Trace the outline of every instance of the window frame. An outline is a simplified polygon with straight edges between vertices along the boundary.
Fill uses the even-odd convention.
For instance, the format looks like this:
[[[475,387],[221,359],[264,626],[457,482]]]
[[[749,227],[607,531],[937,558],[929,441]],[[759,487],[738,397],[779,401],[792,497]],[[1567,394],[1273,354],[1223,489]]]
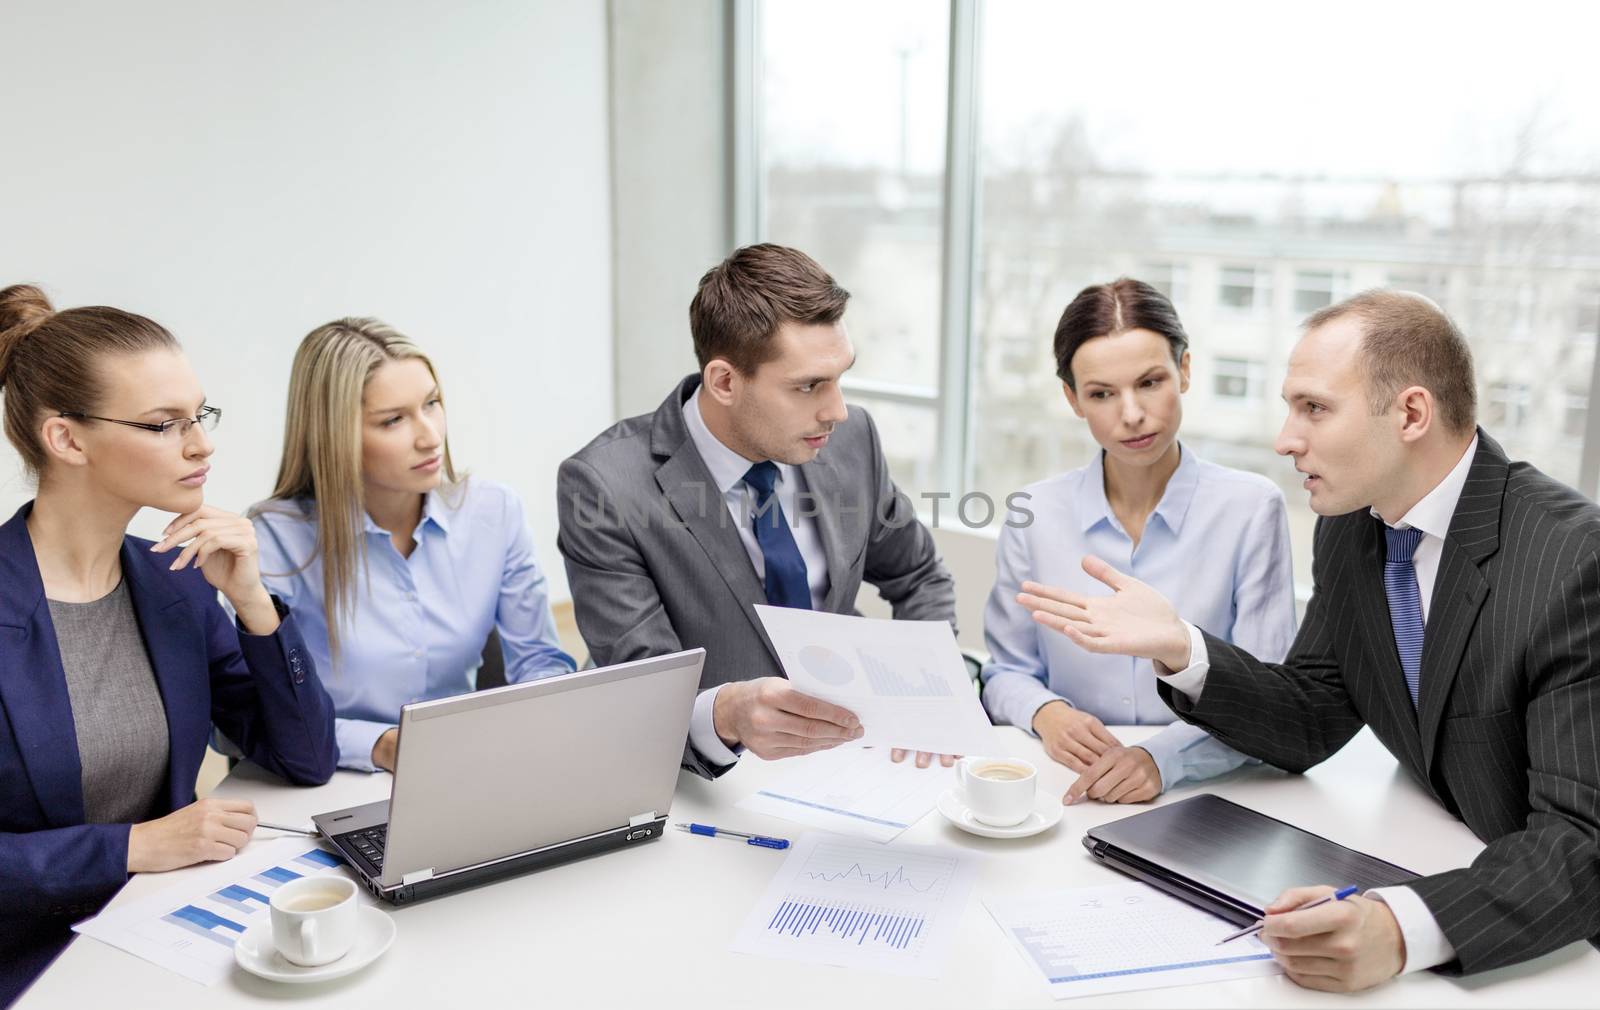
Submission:
[[[938,478],[947,490],[972,486],[975,467],[974,422],[971,411],[977,354],[973,315],[977,279],[977,245],[980,214],[979,109],[982,0],[948,0],[950,17],[944,208],[941,235],[941,296],[939,376],[937,387],[909,386],[846,377],[844,389],[863,400],[917,404],[934,407],[939,421],[934,448]],[[759,141],[761,125],[760,0],[725,0],[730,44],[729,70],[730,212],[732,238],[737,246],[762,240],[764,227],[763,166]],[[1600,410],[1595,409],[1595,391],[1600,388],[1600,353],[1596,353],[1589,384],[1587,422],[1583,433],[1578,489],[1592,499],[1600,495]],[[1252,308],[1232,310],[1242,316],[1273,313],[1273,272],[1257,264]],[[1295,266],[1295,288],[1285,295],[1292,307],[1301,271],[1324,272],[1322,267]],[[1329,268],[1337,285],[1340,267]],[[1395,271],[1404,272],[1409,265],[1396,263]]]

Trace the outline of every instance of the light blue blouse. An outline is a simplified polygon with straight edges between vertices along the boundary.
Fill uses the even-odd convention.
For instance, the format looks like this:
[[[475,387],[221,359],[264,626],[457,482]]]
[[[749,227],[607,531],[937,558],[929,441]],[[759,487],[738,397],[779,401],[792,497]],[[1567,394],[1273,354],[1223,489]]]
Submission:
[[[1173,724],[1140,745],[1154,757],[1165,789],[1181,781],[1216,776],[1249,760],[1198,728],[1178,721],[1160,698],[1149,660],[1087,653],[1064,636],[1035,623],[1015,599],[1022,582],[1030,580],[1089,595],[1108,595],[1111,590],[1082,572],[1081,559],[1091,553],[1160,591],[1186,620],[1266,661],[1281,661],[1295,635],[1292,561],[1284,495],[1268,478],[1208,463],[1183,446],[1179,463],[1136,548],[1107,503],[1101,452],[1086,466],[1029,486],[1024,504],[1034,517],[1026,527],[1003,526],[997,549],[997,579],[985,610],[985,638],[992,658],[982,672],[984,704],[995,721],[1030,729],[1035,712],[1044,704],[1059,698],[1111,725]]]
[[[335,663],[329,649],[320,557],[296,573],[314,551],[317,533],[314,502],[266,502],[254,520],[264,582],[293,612],[327,690],[335,704],[340,767],[372,771],[371,751],[379,735],[396,724],[402,705],[473,691],[484,644],[492,628],[498,629],[508,683],[571,672],[577,665],[560,647],[550,608],[545,577],[536,559],[519,497],[506,486],[472,477],[456,489],[428,493],[410,557],[401,556],[388,533],[364,515],[368,576],[358,579],[352,616],[341,629],[339,662]]]

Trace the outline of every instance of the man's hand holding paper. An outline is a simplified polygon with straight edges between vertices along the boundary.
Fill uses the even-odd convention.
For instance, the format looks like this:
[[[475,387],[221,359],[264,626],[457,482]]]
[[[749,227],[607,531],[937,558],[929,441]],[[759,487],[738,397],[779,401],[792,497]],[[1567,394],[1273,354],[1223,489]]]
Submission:
[[[989,747],[990,723],[982,708],[948,622],[885,620],[758,605],[756,610],[793,689],[855,714],[864,730],[860,736],[845,742],[918,752],[917,764],[926,767],[937,754],[947,766],[956,754],[984,754]]]

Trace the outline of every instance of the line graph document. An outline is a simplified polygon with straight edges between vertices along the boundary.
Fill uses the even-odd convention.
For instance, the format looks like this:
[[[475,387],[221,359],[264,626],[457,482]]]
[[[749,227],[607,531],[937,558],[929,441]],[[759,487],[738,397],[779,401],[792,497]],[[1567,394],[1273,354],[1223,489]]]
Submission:
[[[937,978],[976,879],[976,855],[952,848],[877,844],[819,832],[808,832],[800,837],[736,936],[732,948],[735,952],[875,970],[894,974]]]
[[[1056,999],[1211,982],[1282,973],[1283,969],[1261,942],[1251,935],[1220,946],[1216,942],[1238,927],[1143,883],[1131,882],[1107,886],[1071,888],[985,900],[989,911],[1016,950],[1040,973]]]
[[[907,748],[937,753],[976,755],[987,753],[992,744],[992,726],[978,698],[950,625],[942,621],[895,621],[756,604],[756,610],[789,680],[801,692],[852,710],[860,719],[865,732],[855,745]]]
[[[782,778],[737,803],[738,808],[779,817],[826,830],[865,837],[877,842],[889,842],[932,810],[940,793],[954,785],[954,771],[935,762],[931,768],[919,769],[910,755],[900,763],[891,762],[888,748],[838,748],[788,760]]]

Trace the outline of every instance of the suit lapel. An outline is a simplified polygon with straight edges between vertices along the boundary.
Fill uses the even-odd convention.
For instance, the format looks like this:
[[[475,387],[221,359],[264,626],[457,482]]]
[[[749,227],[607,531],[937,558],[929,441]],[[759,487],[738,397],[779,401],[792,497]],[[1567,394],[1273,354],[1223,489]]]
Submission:
[[[1500,447],[1480,429],[1479,445],[1444,542],[1425,633],[1420,680],[1420,728],[1423,752],[1431,769],[1447,699],[1459,675],[1463,655],[1490,588],[1480,566],[1497,551],[1500,515],[1509,462]]]
[[[682,405],[699,383],[699,376],[691,376],[659,407],[653,419],[651,445],[653,454],[665,458],[654,477],[680,523],[687,528],[736,600],[768,650],[772,649],[753,605],[766,603],[766,594],[718,488],[692,440],[682,419]]]
[[[175,579],[159,569],[131,540],[125,540],[121,554],[123,576],[127,581],[147,654],[164,705],[169,735],[168,793],[174,809],[191,803],[200,753],[194,751],[194,740],[205,740],[210,721],[208,684],[197,690],[195,671],[207,670],[208,664],[204,649],[205,635],[190,609],[185,607]]]
[[[842,482],[833,466],[820,455],[799,468],[805,479],[807,492],[828,567],[829,586],[824,598],[823,611],[830,613],[848,613],[853,601],[841,599],[851,581],[846,571],[854,559],[846,556],[843,529],[838,507],[842,501]]]
[[[79,753],[67,684],[32,544],[25,523],[31,502],[0,528],[0,695],[35,794],[50,827],[65,827],[85,822]]]
[[[1424,767],[1416,717],[1400,663],[1383,580],[1385,550],[1379,521],[1363,515],[1357,570],[1360,589],[1354,593],[1370,655],[1378,666],[1372,673],[1385,715],[1385,735],[1403,742],[1406,758],[1419,773]]]

